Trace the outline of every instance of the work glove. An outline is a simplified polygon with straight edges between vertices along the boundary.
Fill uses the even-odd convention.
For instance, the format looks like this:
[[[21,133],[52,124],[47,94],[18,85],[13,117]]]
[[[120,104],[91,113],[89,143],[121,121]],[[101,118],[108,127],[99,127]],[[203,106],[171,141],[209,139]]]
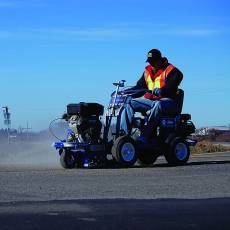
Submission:
[[[152,95],[156,96],[160,96],[161,92],[161,89],[159,88],[154,88],[152,91]]]

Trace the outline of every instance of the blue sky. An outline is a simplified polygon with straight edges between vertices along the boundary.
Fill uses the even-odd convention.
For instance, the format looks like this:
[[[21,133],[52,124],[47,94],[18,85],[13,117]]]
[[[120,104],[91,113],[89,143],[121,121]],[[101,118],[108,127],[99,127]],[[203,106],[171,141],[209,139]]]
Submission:
[[[138,0],[99,0],[95,1],[83,0],[0,0],[0,76],[1,80],[0,101],[1,106],[9,105],[12,113],[12,127],[26,126],[27,121],[34,131],[47,128],[51,120],[62,115],[66,108],[67,104],[81,101],[98,102],[107,105],[110,94],[113,90],[112,82],[121,79],[126,79],[128,85],[134,85],[141,75],[145,66],[146,53],[153,48],[157,48],[176,66],[184,73],[184,79],[181,85],[185,92],[185,98],[183,112],[190,113],[197,127],[212,125],[226,125],[230,124],[230,32],[230,3],[226,0],[176,0],[172,1]],[[3,127],[3,115],[0,121],[0,128]]]

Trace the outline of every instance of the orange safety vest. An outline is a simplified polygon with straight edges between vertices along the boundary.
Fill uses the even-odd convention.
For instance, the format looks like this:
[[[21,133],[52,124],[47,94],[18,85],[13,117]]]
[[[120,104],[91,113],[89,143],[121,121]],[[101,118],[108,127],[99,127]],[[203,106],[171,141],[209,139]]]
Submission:
[[[148,65],[145,69],[144,75],[145,77],[146,84],[149,90],[152,90],[156,88],[163,88],[165,85],[165,80],[171,71],[175,68],[174,66],[170,64],[165,70],[160,69],[160,70],[154,75],[153,76],[152,69],[151,65]],[[159,99],[163,97],[157,96],[153,96],[152,94],[148,93],[147,92],[144,96],[145,98],[150,99]]]

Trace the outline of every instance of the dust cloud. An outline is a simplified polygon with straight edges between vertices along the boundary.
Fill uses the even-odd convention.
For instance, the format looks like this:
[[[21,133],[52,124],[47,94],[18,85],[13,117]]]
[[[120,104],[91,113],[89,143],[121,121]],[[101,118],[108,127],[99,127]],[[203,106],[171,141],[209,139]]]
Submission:
[[[39,167],[43,168],[44,167],[60,167],[59,159],[59,155],[57,150],[51,146],[53,141],[41,141],[37,142],[23,141],[12,141],[10,144],[6,141],[1,141],[0,144],[0,167],[14,166],[18,166]]]

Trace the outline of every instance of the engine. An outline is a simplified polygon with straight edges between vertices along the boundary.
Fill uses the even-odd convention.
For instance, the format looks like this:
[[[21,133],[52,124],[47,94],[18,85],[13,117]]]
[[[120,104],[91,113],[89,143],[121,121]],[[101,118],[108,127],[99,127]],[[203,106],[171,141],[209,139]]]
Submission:
[[[81,140],[85,142],[96,143],[100,138],[101,131],[102,127],[102,124],[100,120],[100,116],[102,116],[104,111],[104,107],[101,105],[97,103],[87,103],[81,102],[77,104],[71,104],[67,105],[67,115],[69,119],[70,128],[72,128],[76,136],[78,136]]]

